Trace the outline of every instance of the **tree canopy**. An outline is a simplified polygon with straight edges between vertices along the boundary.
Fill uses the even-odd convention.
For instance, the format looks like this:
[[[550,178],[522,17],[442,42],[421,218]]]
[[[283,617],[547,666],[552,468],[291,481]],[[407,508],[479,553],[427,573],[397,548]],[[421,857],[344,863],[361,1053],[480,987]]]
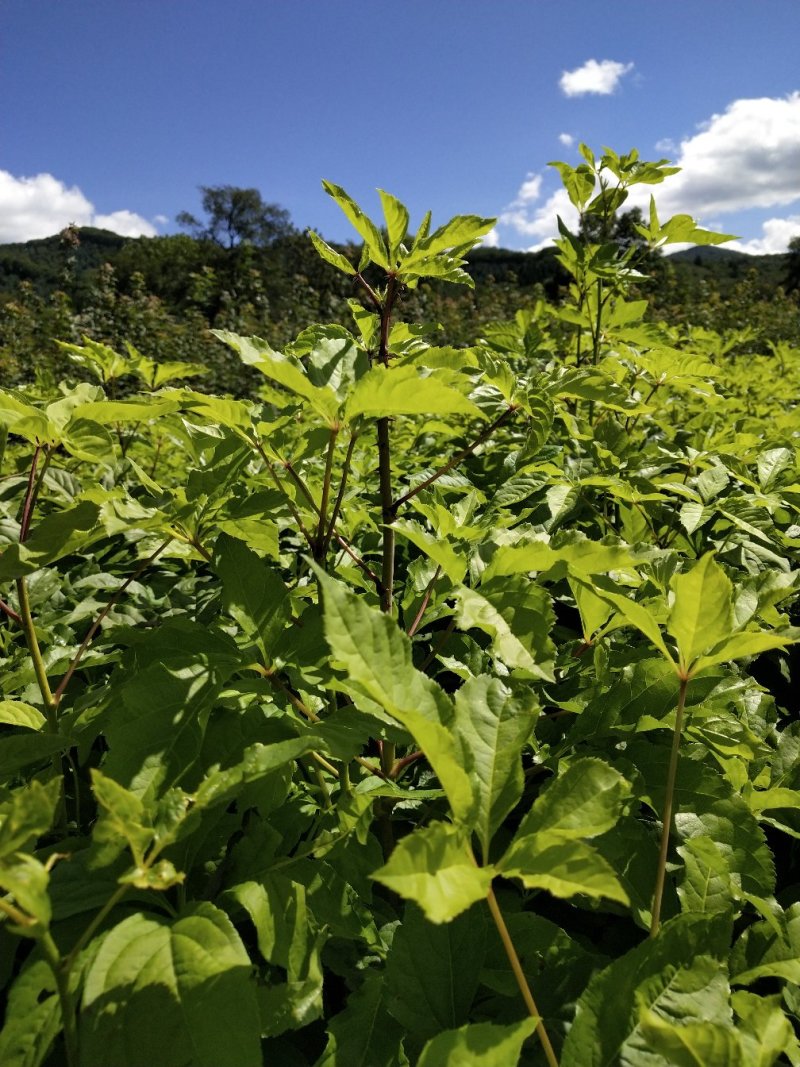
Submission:
[[[202,209],[206,216],[205,223],[189,212],[181,211],[176,218],[179,225],[191,231],[194,237],[212,241],[221,247],[229,249],[244,243],[266,246],[278,239],[296,232],[288,211],[278,204],[265,201],[258,189],[223,185],[219,186],[199,186],[202,196]]]

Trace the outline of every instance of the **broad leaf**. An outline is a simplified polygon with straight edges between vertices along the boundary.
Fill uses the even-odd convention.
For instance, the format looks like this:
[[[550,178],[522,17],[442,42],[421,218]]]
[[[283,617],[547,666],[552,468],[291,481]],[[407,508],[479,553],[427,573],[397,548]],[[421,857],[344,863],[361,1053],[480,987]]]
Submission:
[[[213,1064],[217,1067],[261,1067],[260,1038],[261,1027],[250,960],[232,924],[222,912],[209,903],[200,903],[185,911],[173,922],[139,913],[125,919],[108,933],[87,973],[83,990],[80,1038],[83,1058],[110,1067],[140,1067],[144,1063],[157,1063],[161,1067],[186,1067],[190,1064]]]
[[[525,700],[514,694],[498,679],[485,676],[479,676],[468,680],[457,692],[455,702],[455,730],[469,756],[478,790],[478,806],[474,827],[482,848],[484,862],[488,861],[490,842],[503,821],[522,796],[524,781],[521,758],[523,748],[530,738],[538,710],[533,698]]]
[[[490,1023],[474,1023],[455,1030],[445,1031],[426,1043],[417,1067],[514,1067],[518,1063],[523,1044],[535,1031],[538,1020],[534,1018],[527,1018],[518,1023],[503,1026]]]
[[[436,821],[425,828],[419,828],[401,840],[392,853],[387,864],[376,871],[372,877],[403,897],[417,903],[432,923],[448,923],[476,902],[486,898],[494,871],[490,868],[478,868],[472,856],[468,835],[461,829]]]

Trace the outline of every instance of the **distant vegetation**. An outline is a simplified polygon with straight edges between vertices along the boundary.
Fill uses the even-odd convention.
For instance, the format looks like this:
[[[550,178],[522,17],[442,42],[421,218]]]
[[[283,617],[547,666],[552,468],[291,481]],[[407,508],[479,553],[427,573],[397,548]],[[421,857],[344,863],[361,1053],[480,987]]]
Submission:
[[[129,340],[154,359],[199,361],[210,368],[205,387],[244,393],[253,381],[208,332],[214,328],[257,334],[279,347],[289,342],[307,323],[322,320],[348,324],[354,287],[348,278],[329,271],[281,206],[265,202],[256,189],[201,187],[204,219],[182,211],[177,220],[192,233],[132,239],[91,227],[65,229],[59,236],[0,246],[0,383],[7,385],[40,377],[53,382],[63,375],[67,366],[55,340],[79,342],[84,336],[116,347]],[[721,331],[746,331],[747,342],[754,351],[767,352],[767,340],[800,343],[800,240],[789,254],[749,256],[713,246],[692,248],[667,257],[649,252],[640,294],[650,300],[648,319],[678,326],[687,323]],[[476,289],[453,294],[443,282],[428,279],[404,299],[400,313],[408,322],[426,318],[440,323],[446,343],[468,345],[489,322],[511,318],[519,307],[533,307],[540,298],[557,303],[565,298],[569,280],[554,247],[533,253],[478,246],[466,258]],[[633,224],[642,218],[635,209],[616,218],[607,236],[621,246],[638,239]],[[359,250],[354,244],[336,247],[355,263]],[[581,237],[591,241],[600,235],[584,232]]]

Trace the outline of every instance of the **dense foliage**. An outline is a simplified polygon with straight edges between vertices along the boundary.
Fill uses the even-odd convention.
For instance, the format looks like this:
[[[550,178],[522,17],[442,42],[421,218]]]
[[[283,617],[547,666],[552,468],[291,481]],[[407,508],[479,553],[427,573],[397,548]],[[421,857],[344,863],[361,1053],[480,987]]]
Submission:
[[[335,249],[311,234],[324,270],[338,271],[351,324],[310,325],[279,351],[266,339],[218,328],[212,367],[164,355],[151,334],[61,343],[58,356],[75,377],[55,383],[47,375],[0,393],[3,689],[0,716],[0,975],[6,1006],[0,1045],[2,1067],[290,1067],[513,1066],[745,1067],[800,1063],[800,731],[797,663],[800,351],[784,338],[744,357],[747,336],[651,320],[640,270],[669,242],[713,246],[723,240],[683,216],[637,220],[638,241],[605,240],[631,185],[660,185],[670,167],[583,147],[581,166],[558,165],[570,197],[587,221],[581,239],[562,226],[557,255],[569,284],[561,304],[538,300],[457,347],[432,320],[407,322],[429,283],[471,285],[464,259],[493,221],[466,215],[410,235],[406,207],[384,192],[379,226],[335,184],[324,184],[359,234],[361,251]],[[253,391],[237,398],[190,387],[236,362]]]

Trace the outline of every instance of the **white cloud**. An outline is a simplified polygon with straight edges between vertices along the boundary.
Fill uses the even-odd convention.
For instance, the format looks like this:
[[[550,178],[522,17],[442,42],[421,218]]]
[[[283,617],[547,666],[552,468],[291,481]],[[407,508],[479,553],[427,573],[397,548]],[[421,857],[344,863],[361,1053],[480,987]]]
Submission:
[[[633,69],[634,63],[622,63],[611,60],[598,61],[591,58],[582,66],[571,71],[563,71],[559,84],[562,91],[568,97],[590,94],[610,95],[614,92],[623,76]]]
[[[762,236],[746,241],[734,241],[727,243],[722,247],[750,254],[770,254],[786,252],[791,239],[800,235],[800,215],[794,215],[786,218],[772,218],[765,221],[762,227]]]
[[[495,227],[482,237],[479,243],[481,246],[493,248],[499,247],[500,239],[496,227]]]
[[[140,216],[128,210],[115,211],[109,214],[98,214],[94,206],[77,186],[69,187],[50,174],[43,173],[30,177],[16,177],[6,171],[0,170],[0,243],[19,242],[53,235],[71,223],[81,226],[95,226],[112,230],[126,236],[155,236],[157,231],[152,224]]]
[[[520,188],[518,192],[515,204],[520,205],[529,203],[539,198],[541,190],[542,178],[542,174],[529,173]]]
[[[706,228],[738,232],[736,222],[724,218],[740,211],[772,209],[800,203],[800,90],[782,98],[759,98],[734,100],[722,113],[714,115],[678,146],[662,140],[655,145],[661,151],[671,150],[680,172],[666,179],[663,185],[634,187],[624,208],[638,206],[647,213],[651,192],[655,197],[661,220],[682,212],[693,216]],[[529,173],[516,198],[501,215],[499,222],[513,228],[521,237],[539,237],[541,247],[557,234],[556,217],[559,213],[572,230],[579,220],[564,190],[558,190],[534,210],[522,194],[532,178]],[[724,246],[754,254],[785,251],[789,240],[800,231],[800,215],[795,213],[766,219],[761,235]]]
[[[722,114],[716,114],[703,124],[697,134],[681,142],[676,165],[682,168],[680,173],[667,180],[663,187],[655,190],[660,216],[683,212],[697,216],[787,205],[800,199],[800,91],[785,98],[736,99]]]
[[[561,144],[567,147],[573,146],[575,138],[570,134],[565,132],[560,134],[559,135],[558,139]]]
[[[525,237],[539,238],[538,242],[527,250],[535,251],[548,245],[553,237],[557,235],[557,216],[560,216],[567,226],[575,230],[578,224],[578,213],[570,201],[566,190],[562,188],[557,190],[539,207],[531,213],[518,199],[505,211],[498,218],[499,223],[509,226]]]

